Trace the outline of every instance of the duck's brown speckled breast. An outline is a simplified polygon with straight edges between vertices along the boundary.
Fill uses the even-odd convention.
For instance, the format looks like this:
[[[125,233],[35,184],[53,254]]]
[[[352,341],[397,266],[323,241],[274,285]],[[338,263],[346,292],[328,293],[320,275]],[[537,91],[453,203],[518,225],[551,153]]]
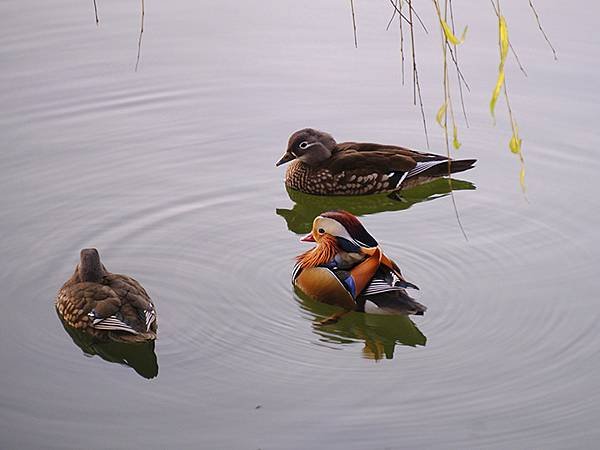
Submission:
[[[387,175],[375,173],[361,175],[348,173],[344,171],[337,173],[332,173],[329,169],[309,166],[300,161],[293,161],[288,167],[286,172],[285,183],[287,187],[310,194],[317,195],[364,195],[388,192],[393,192],[395,189],[390,186]]]

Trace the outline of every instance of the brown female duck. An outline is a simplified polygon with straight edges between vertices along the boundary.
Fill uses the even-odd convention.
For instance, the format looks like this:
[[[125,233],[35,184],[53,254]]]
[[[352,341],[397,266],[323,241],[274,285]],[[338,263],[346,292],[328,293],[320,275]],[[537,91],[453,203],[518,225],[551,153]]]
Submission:
[[[97,249],[92,248],[81,250],[79,263],[70,279],[66,281],[58,293],[55,304],[60,317],[68,325],[100,339],[124,342],[141,342],[155,339],[157,329],[155,308],[144,288],[133,278],[124,275],[109,273],[101,262]]]
[[[292,161],[286,172],[285,183],[289,188],[310,194],[321,195],[362,195],[392,192],[413,187],[447,175],[467,170],[473,167],[476,159],[452,160],[444,156],[428,153],[423,153],[397,146],[354,142],[337,143],[330,134],[310,128],[306,128],[291,134],[286,152],[276,164],[278,166]]]

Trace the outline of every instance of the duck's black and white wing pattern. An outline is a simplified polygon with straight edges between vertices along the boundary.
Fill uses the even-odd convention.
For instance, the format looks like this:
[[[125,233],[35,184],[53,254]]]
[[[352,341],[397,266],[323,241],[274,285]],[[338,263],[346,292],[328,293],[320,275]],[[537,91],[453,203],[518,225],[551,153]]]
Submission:
[[[90,311],[88,315],[90,318],[92,327],[99,330],[125,332],[137,335],[143,334],[145,332],[150,332],[152,327],[156,320],[156,314],[155,310],[152,306],[148,309],[138,312],[139,318],[141,320],[145,323],[145,330],[137,330],[127,323],[121,314],[114,314],[108,317],[103,318],[98,316],[95,310]]]
[[[421,315],[428,309],[408,295],[405,288],[417,288],[411,283],[405,282],[399,278],[392,272],[388,270],[384,270],[380,268],[375,275],[372,280],[360,294],[356,301],[358,310],[369,313],[382,314],[412,314]]]

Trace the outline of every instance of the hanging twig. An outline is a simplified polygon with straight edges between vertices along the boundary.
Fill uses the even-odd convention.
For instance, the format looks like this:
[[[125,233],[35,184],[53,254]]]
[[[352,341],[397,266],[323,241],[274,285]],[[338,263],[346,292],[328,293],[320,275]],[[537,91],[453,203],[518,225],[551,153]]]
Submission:
[[[386,31],[388,31],[390,26],[394,19],[397,11],[396,6],[393,10],[391,18],[390,18],[386,27]]]
[[[492,95],[492,99],[490,105],[492,116],[494,116],[494,107],[502,87],[503,89],[504,97],[506,101],[512,132],[511,138],[509,142],[509,148],[511,152],[518,155],[521,167],[519,177],[522,190],[524,195],[526,190],[525,183],[525,163],[522,151],[522,140],[519,136],[517,123],[515,119],[510,105],[507,87],[507,83],[504,74],[504,68],[510,42],[506,22],[501,13],[500,0],[492,0],[491,3],[498,18],[499,26],[499,34],[498,43],[500,51],[500,60],[498,81]]]
[[[521,71],[524,75],[526,77],[527,77],[527,73],[520,60],[517,54],[512,45],[512,41],[511,43],[509,39],[509,47]]]
[[[457,70],[458,75],[460,79],[465,86],[468,92],[470,92],[470,86],[466,80],[466,79],[463,74],[458,65],[458,62],[454,54],[454,52],[448,41],[447,46],[448,50],[450,54],[452,60]]]
[[[449,47],[451,57],[454,63],[456,70],[457,74],[461,107],[465,121],[466,127],[469,128],[469,123],[464,102],[464,97],[462,87],[463,81],[468,91],[470,92],[470,89],[459,67],[458,60],[458,48],[455,44],[453,49]],[[453,11],[452,0],[449,0],[449,8],[450,12],[451,22],[453,33],[455,33],[455,25]]]
[[[447,178],[454,211],[458,226],[465,240],[468,241],[468,237],[465,231],[461,221],[452,185],[451,172],[451,162],[448,129],[448,111],[450,111],[450,115],[453,127],[453,132],[455,132],[456,128],[454,115],[451,98],[448,73],[448,60],[447,56],[448,50],[452,48],[449,45],[448,39],[443,29],[441,29],[443,61],[443,86],[444,90],[443,119],[443,125],[439,117],[441,109],[438,113],[438,121],[444,130],[444,139],[447,157],[448,178]],[[442,22],[441,10],[439,5],[438,0],[433,0],[440,23]],[[448,4],[448,0],[446,0],[445,6],[444,19],[447,23]],[[453,138],[456,140],[456,136]]]
[[[354,4],[353,0],[350,0],[352,16],[353,29],[354,39],[355,48],[357,48],[357,30],[356,26],[355,13]]]
[[[399,14],[401,18],[402,18],[407,22],[412,25],[412,21],[411,21],[402,13],[400,8],[398,8],[398,7],[394,1],[395,0],[389,0],[395,12]],[[391,24],[391,21],[390,22]],[[389,24],[388,25],[389,27]]]
[[[405,66],[404,45],[404,32],[403,28],[402,21],[403,20],[399,19],[400,42],[401,67],[402,84],[404,87],[405,81]],[[398,0],[399,11],[400,10],[401,12],[402,8],[403,0]]]
[[[142,37],[144,29],[144,17],[145,11],[144,4],[144,0],[141,0],[141,23],[139,36],[138,43],[137,56],[136,61],[135,70],[137,73],[140,57],[141,49]]]
[[[96,24],[98,27],[99,23],[99,20],[97,7],[96,0],[93,0],[93,2],[95,17]]]
[[[412,13],[416,17],[426,34],[428,34],[428,31],[425,25],[416,11],[412,6],[412,4],[411,2],[407,2],[409,3],[410,19],[410,23],[412,23]]]
[[[398,11],[399,17],[400,45],[401,69],[402,85],[406,84],[405,83],[405,71],[404,48],[403,24],[402,17],[408,22],[405,16],[403,16],[401,12],[402,6],[402,0],[395,0],[395,4],[393,4],[394,7],[392,15],[386,27],[386,31],[388,31],[390,26],[393,21]]]
[[[550,47],[553,53],[554,59],[558,60],[556,51],[545,32],[541,24],[541,22],[538,14],[532,2],[532,0],[529,0],[529,4],[535,16],[538,26],[546,41]]]
[[[416,101],[418,96],[419,103],[422,119],[426,140],[427,147],[428,151],[430,148],[428,136],[427,127],[422,98],[418,74],[415,49],[414,28],[412,21],[413,8],[412,7],[412,0],[407,0],[409,7],[409,17],[411,41],[411,48],[413,68],[413,102],[416,106]]]
[[[519,147],[517,152],[516,152],[519,158],[521,168],[519,178],[522,191],[525,196],[527,202],[525,179],[525,164],[524,157],[522,151],[520,147],[520,139],[518,136],[518,131],[517,124],[514,118],[511,106],[509,100],[507,89],[507,84],[505,80],[503,88],[504,88],[504,95],[508,111],[511,124],[511,128],[513,133],[513,138],[519,140]]]

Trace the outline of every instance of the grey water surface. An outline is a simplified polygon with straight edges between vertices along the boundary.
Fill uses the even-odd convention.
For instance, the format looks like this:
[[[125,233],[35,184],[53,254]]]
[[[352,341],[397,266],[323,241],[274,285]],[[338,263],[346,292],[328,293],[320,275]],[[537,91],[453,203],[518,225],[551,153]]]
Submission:
[[[536,2],[544,25],[559,54],[555,62],[525,1],[502,2],[513,44],[529,76],[523,77],[511,56],[506,78],[526,157],[526,196],[520,191],[518,159],[507,150],[510,133],[504,100],[498,101],[498,124],[493,125],[488,105],[498,68],[497,22],[489,1],[454,2],[456,26],[470,25],[466,41],[460,48],[462,70],[472,90],[465,98],[470,127],[466,128],[456,95],[454,99],[462,146],[454,156],[480,159],[475,169],[461,174],[454,197],[468,240],[461,235],[446,184],[400,199],[313,200],[284,190],[283,169],[274,167],[293,131],[310,125],[330,132],[339,140],[364,140],[427,149],[418,108],[413,106],[410,65],[402,87],[398,23],[385,30],[392,9],[388,1],[355,1],[359,46],[354,49],[349,1],[146,1],[140,61],[135,72],[140,16],[139,1],[98,0],[100,24],[95,24],[92,2],[0,1],[0,449],[416,449],[533,449],[596,448],[600,439],[600,359],[599,306],[600,224],[599,39],[596,1]],[[430,308],[424,317],[390,319],[354,314],[333,325],[318,325],[332,311],[295,295],[289,281],[294,256],[307,248],[298,239],[321,208],[341,206],[353,210],[420,291],[414,296]],[[159,310],[159,340],[145,355],[95,344],[64,329],[53,308],[54,294],[73,271],[81,247],[97,246],[109,271],[133,275],[149,291]],[[432,152],[445,152],[441,131],[433,119],[442,99],[440,40],[432,4],[417,2],[429,34],[416,27],[417,53]]]

